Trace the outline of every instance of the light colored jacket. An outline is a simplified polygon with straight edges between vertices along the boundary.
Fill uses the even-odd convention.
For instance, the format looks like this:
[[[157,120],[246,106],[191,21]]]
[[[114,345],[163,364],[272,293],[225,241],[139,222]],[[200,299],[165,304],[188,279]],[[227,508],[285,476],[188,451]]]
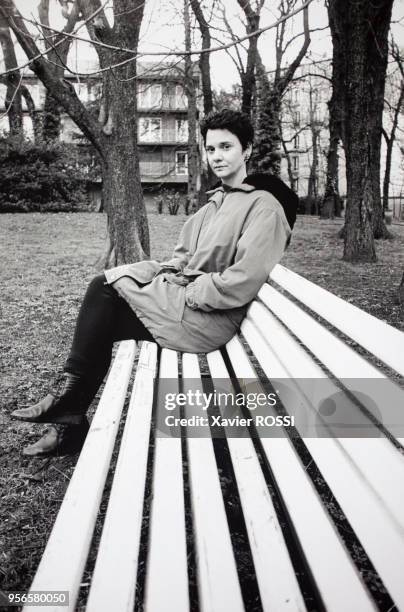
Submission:
[[[128,303],[161,346],[187,352],[210,352],[225,344],[237,331],[249,304],[253,300],[275,266],[281,258],[291,232],[282,207],[268,191],[259,190],[247,184],[243,184],[239,187],[228,190],[220,187],[208,193],[210,201],[185,222],[171,260],[166,262],[146,261],[121,266],[105,271],[106,279]],[[173,271],[162,272],[168,265]]]

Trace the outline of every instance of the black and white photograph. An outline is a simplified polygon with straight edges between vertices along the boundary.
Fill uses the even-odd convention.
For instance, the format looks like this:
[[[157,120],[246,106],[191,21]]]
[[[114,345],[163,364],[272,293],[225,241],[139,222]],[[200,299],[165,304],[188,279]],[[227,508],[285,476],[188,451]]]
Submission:
[[[0,0],[0,612],[396,612],[404,608],[404,0]]]

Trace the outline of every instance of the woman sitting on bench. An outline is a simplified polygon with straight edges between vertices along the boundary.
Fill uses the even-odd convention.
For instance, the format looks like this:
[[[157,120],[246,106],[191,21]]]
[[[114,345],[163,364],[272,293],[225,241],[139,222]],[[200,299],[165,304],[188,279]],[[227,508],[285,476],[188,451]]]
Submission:
[[[236,334],[248,306],[281,258],[288,242],[296,215],[297,197],[282,181],[271,175],[247,175],[246,165],[252,151],[253,129],[249,118],[239,112],[226,109],[207,116],[200,125],[209,165],[221,182],[208,193],[208,202],[185,223],[171,260],[162,263],[148,260],[107,270],[90,282],[78,315],[71,350],[64,366],[64,372],[48,395],[31,407],[15,410],[11,416],[29,422],[59,424],[48,429],[39,441],[23,450],[24,454],[34,456],[57,452],[74,452],[80,448],[88,430],[86,412],[110,366],[113,342],[127,339],[156,341],[161,347],[192,353],[210,352],[224,345]]]

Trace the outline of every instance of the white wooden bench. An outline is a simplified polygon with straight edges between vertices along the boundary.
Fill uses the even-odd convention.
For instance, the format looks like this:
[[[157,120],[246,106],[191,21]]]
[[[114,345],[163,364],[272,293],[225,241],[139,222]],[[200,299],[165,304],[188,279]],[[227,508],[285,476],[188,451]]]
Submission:
[[[355,611],[404,609],[404,439],[397,434],[404,410],[401,401],[378,405],[374,415],[383,417],[379,437],[291,437],[285,431],[276,437],[229,437],[219,442],[208,437],[172,437],[155,434],[153,411],[160,388],[153,378],[199,382],[201,372],[197,356],[164,349],[159,356],[156,344],[144,342],[141,350],[86,607],[89,612],[132,611],[136,595],[137,609],[153,612],[180,612],[192,609],[215,612],[304,610]],[[247,344],[268,379],[294,379],[294,401],[309,407],[314,419],[319,419],[310,406],[315,403],[300,379],[324,379],[324,369],[353,388],[358,380],[381,379],[395,398],[401,398],[396,384],[284,294],[281,287],[403,377],[404,373],[404,334],[279,265],[271,276],[277,287],[264,285],[241,327],[243,340],[235,336],[222,351],[211,352],[206,358],[212,380],[257,378]],[[75,609],[115,443],[136,350],[132,340],[120,344],[88,435],[30,590],[64,590],[70,592],[70,606],[53,609]],[[240,545],[245,550],[241,558],[231,529],[236,519],[246,534]],[[231,464],[229,477],[222,466]],[[141,595],[135,593],[138,581]]]

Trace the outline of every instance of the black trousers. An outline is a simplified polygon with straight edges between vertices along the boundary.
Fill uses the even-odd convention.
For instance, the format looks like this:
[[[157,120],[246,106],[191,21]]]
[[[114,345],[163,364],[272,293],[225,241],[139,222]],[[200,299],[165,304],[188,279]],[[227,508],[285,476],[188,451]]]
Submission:
[[[106,374],[111,362],[113,342],[127,339],[144,340],[154,340],[150,333],[127,303],[111,285],[106,284],[106,279],[103,273],[93,278],[88,287],[79,311],[70,352],[64,367],[64,371],[80,375],[94,390],[94,395]]]

